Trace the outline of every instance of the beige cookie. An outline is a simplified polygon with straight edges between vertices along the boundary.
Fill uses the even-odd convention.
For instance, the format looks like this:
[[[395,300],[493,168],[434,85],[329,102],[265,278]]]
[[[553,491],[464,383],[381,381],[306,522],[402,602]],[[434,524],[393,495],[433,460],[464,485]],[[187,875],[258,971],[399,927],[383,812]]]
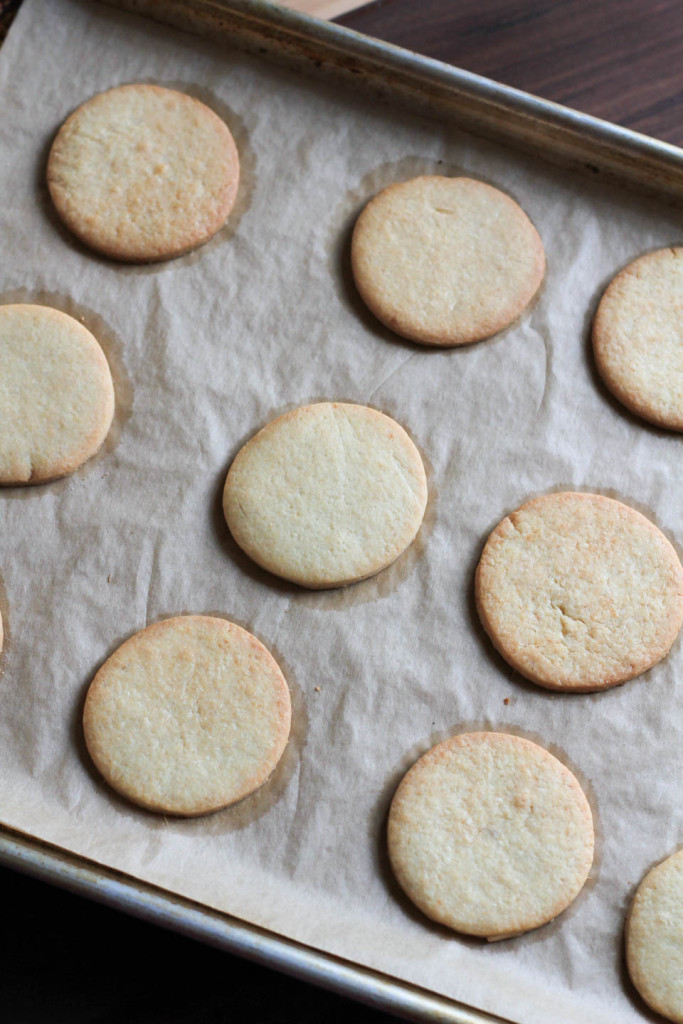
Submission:
[[[118,260],[138,262],[163,260],[183,254],[207,241],[224,224],[234,204],[239,184],[239,158],[233,138],[225,123],[203,103],[183,93],[151,85],[136,84],[115,88],[96,96],[77,109],[62,126],[51,148],[47,171],[48,187],[58,214],[69,229],[88,246]]]
[[[389,186],[372,199],[361,213],[353,232],[351,256],[354,279],[362,298],[375,316],[398,335],[428,345],[453,346],[482,340],[498,332],[518,318],[540,286],[545,270],[544,248],[536,230],[519,205],[503,192],[475,179],[436,177],[418,178]]]
[[[651,1008],[678,1024],[683,1024],[683,849],[668,858],[650,871],[641,882],[632,903],[626,926],[626,952],[628,969],[632,980],[639,993]]]
[[[597,368],[607,387],[619,401],[638,416],[654,424],[679,431],[683,431],[683,248],[668,248],[647,254],[631,263],[615,277],[602,297],[593,325],[593,344]]]
[[[21,304],[0,306],[0,484],[38,483],[70,474],[97,451],[107,436],[114,412],[114,390],[108,363],[97,341],[85,327],[68,315],[49,307]]]
[[[480,618],[495,647],[513,667],[530,680],[547,688],[583,692],[612,687],[644,672],[666,656],[683,622],[683,569],[674,548],[656,526],[637,511],[617,501],[595,494],[559,493],[532,500],[501,521],[488,538],[476,572],[475,593]]]
[[[592,863],[594,842],[592,815],[586,798],[574,775],[546,750],[529,741],[510,734],[483,732],[458,735],[430,749],[408,772],[397,789],[390,810],[388,825],[389,856],[395,876],[408,897],[430,918],[457,931],[491,939],[502,938],[535,928],[553,919],[574,900],[583,886]]]
[[[88,691],[83,718],[86,743],[96,767],[115,790],[146,809],[170,814],[192,816],[221,809],[247,796],[263,784],[277,765],[288,740],[291,713],[289,690],[280,669],[265,647],[251,633],[223,619],[186,615],[148,627],[121,645],[99,670]]]
[[[342,586],[373,575],[390,564],[414,541],[426,508],[427,488],[424,466],[414,443],[394,420],[373,409],[352,404],[322,403],[299,408],[270,422],[241,449],[228,472],[223,499],[225,518],[236,543],[259,565],[278,576],[313,589]]]

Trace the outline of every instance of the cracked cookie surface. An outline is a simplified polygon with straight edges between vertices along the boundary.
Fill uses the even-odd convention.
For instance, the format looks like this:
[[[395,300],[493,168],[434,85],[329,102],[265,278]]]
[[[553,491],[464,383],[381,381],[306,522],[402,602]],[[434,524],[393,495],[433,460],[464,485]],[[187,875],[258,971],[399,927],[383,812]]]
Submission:
[[[475,575],[475,596],[480,619],[495,647],[510,664],[526,678],[545,687],[580,692],[610,687],[639,675],[666,656],[683,622],[683,570],[674,548],[658,528],[637,511],[617,501],[596,494],[558,493],[532,500],[501,521],[488,538]]]
[[[406,774],[393,797],[388,823],[388,848],[393,871],[404,892],[428,917],[457,931],[490,939],[503,938],[535,928],[553,919],[575,899],[584,884],[592,863],[594,843],[592,815],[587,799],[573,773],[547,751],[533,742],[510,734],[484,732],[457,735],[426,752]]]
[[[351,249],[352,272],[360,295],[376,317],[397,334],[420,343],[438,346],[454,346],[482,340],[502,330],[518,318],[534,296],[544,276],[545,259],[542,241],[530,220],[518,204],[502,191],[474,179],[425,176],[388,186],[368,203],[355,224]]]
[[[289,690],[278,665],[262,643],[241,627],[222,619],[205,616],[181,616],[149,626],[122,644],[101,667],[88,690],[83,717],[84,732],[88,750],[98,770],[117,792],[148,810],[177,815],[194,816],[221,809],[252,793],[266,781],[279,761],[289,737],[291,710]]]
[[[600,301],[594,322],[592,338],[597,368],[606,386],[620,402],[638,416],[658,426],[683,431],[683,274],[683,248],[668,248],[647,254],[630,263],[611,282]]]
[[[423,518],[427,499],[426,475],[420,454],[404,429],[390,417],[365,406],[330,402],[301,407],[270,422],[239,451],[227,475],[223,498],[224,515],[233,537],[246,554],[269,572],[306,587],[317,589],[346,585],[375,574],[393,562],[413,542]]]
[[[111,89],[88,100],[67,119],[56,136],[48,159],[47,180],[52,200],[62,221],[86,245],[108,256],[124,261],[143,262],[168,259],[189,251],[209,240],[224,224],[234,204],[239,184],[239,159],[234,140],[227,126],[208,106],[186,94],[152,85],[134,84]]]
[[[7,485],[45,482],[72,473],[98,450],[108,434],[114,412],[114,391],[110,370],[103,351],[91,333],[78,321],[56,309],[39,305],[18,304],[0,306],[0,484]]]

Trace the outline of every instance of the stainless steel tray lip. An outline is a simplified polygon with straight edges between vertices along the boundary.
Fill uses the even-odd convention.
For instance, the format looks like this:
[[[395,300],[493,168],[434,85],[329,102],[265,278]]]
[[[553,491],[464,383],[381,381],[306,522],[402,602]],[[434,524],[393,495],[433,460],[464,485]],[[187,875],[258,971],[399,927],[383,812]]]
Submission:
[[[408,1019],[436,1024],[511,1024],[502,1018],[478,1011],[374,971],[321,952],[201,905],[26,836],[0,825],[0,866],[12,869],[195,939],[347,997],[352,997],[370,1006]]]
[[[381,66],[395,65],[423,79],[426,75],[435,80],[442,80],[451,87],[461,86],[463,93],[482,98],[505,109],[516,108],[537,122],[565,125],[580,129],[582,133],[601,138],[612,136],[625,144],[639,147],[644,144],[683,163],[683,149],[632,130],[523,91],[469,71],[363,34],[349,27],[327,22],[266,0],[187,0],[187,7],[219,11],[238,10],[253,14],[255,20],[274,21],[303,37],[336,40],[342,53],[362,53],[375,58]],[[120,7],[120,0],[105,0]]]
[[[309,64],[333,67],[348,79],[360,79],[378,84],[384,81],[393,91],[413,93],[443,112],[445,107],[467,129],[511,141],[543,158],[563,157],[563,162],[586,168],[595,173],[606,172],[614,180],[678,197],[683,196],[683,149],[444,63],[361,34],[349,28],[321,20],[265,0],[103,0],[108,4],[195,32],[210,31],[215,37],[258,39]]]

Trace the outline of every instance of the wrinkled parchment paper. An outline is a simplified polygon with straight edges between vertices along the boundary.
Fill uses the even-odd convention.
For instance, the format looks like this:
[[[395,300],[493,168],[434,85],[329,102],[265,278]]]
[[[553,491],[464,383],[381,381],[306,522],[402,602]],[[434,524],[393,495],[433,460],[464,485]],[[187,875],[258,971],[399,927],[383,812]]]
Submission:
[[[491,651],[473,612],[472,575],[483,541],[500,518],[531,496],[567,488],[593,490],[622,499],[649,515],[675,543],[683,538],[679,477],[680,438],[638,423],[612,401],[597,382],[586,338],[598,296],[615,271],[644,250],[682,241],[682,214],[636,196],[589,182],[427,120],[84,0],[27,0],[0,54],[1,301],[40,300],[81,317],[100,339],[114,371],[119,412],[110,439],[98,457],[65,482],[0,492],[0,598],[8,636],[0,667],[0,814],[5,824],[295,939],[520,1022],[632,1022],[643,1018],[622,969],[622,924],[633,889],[648,868],[683,842],[681,644],[647,676],[600,695],[558,696],[523,682]],[[574,768],[589,794],[597,823],[598,851],[590,881],[572,908],[551,925],[520,938],[488,945],[447,933],[414,911],[392,882],[385,853],[384,824],[391,795],[404,770],[433,742],[472,726],[511,730],[541,742]],[[150,622],[186,612],[225,615],[254,632],[279,659],[293,691],[294,731],[286,757],[265,789],[239,806],[200,820],[172,820],[139,811],[110,792],[93,771],[83,747],[79,714],[94,671],[121,641]],[[286,409],[324,397],[370,404],[396,417],[414,437],[429,468],[431,498],[425,524],[414,547],[382,576],[344,591],[312,594],[275,580],[248,562],[230,540],[219,509],[223,479],[235,451],[263,424]],[[243,180],[237,210],[218,237],[192,256],[152,267],[130,268],[92,256],[60,227],[47,200],[43,167],[58,124],[81,102],[105,88],[137,80],[179,87],[206,100],[229,122],[242,154]],[[364,201],[385,184],[422,172],[468,173],[509,191],[538,225],[549,257],[542,294],[521,322],[491,341],[454,351],[428,350],[402,342],[374,322],[355,296],[348,269],[349,230]]]

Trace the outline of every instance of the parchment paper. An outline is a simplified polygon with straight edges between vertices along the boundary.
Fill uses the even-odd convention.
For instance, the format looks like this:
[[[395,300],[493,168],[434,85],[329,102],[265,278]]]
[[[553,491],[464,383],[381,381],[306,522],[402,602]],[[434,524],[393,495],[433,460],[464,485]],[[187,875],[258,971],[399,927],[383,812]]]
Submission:
[[[118,412],[110,440],[101,455],[65,482],[0,492],[2,606],[8,637],[0,668],[0,813],[5,824],[295,939],[527,1024],[567,1021],[632,1023],[643,1015],[622,968],[622,925],[631,894],[645,871],[683,841],[680,642],[666,661],[642,678],[597,696],[557,696],[523,682],[492,651],[473,612],[472,574],[486,536],[499,519],[531,496],[569,487],[618,497],[649,515],[674,542],[683,538],[679,437],[648,428],[612,402],[596,380],[586,336],[596,300],[615,271],[643,251],[681,241],[681,213],[572,176],[435,123],[83,0],[26,1],[0,54],[0,182],[3,214],[0,301],[47,301],[82,318],[101,340],[116,377]],[[432,742],[472,726],[511,730],[541,742],[574,768],[590,796],[597,823],[598,852],[589,883],[572,908],[551,925],[523,937],[490,945],[462,938],[429,923],[399,894],[388,869],[383,826],[392,792],[404,771]],[[129,807],[99,780],[84,751],[80,726],[81,702],[96,669],[120,642],[150,622],[185,612],[225,615],[254,632],[279,659],[293,691],[295,732],[281,767],[262,792],[235,808],[198,821],[165,819]],[[220,512],[220,491],[232,456],[250,435],[285,409],[325,397],[370,404],[393,415],[410,431],[429,465],[431,500],[417,544],[383,576],[340,592],[311,594],[277,581],[248,562],[231,543]],[[136,80],[180,87],[206,100],[230,123],[242,154],[243,182],[237,210],[217,239],[189,257],[144,269],[118,265],[89,254],[58,225],[47,198],[43,174],[49,143],[63,119],[94,92]],[[434,171],[473,174],[504,189],[521,203],[541,232],[548,255],[547,280],[533,308],[514,327],[489,342],[449,352],[404,344],[372,320],[354,294],[348,270],[349,227],[366,199],[388,182]]]

